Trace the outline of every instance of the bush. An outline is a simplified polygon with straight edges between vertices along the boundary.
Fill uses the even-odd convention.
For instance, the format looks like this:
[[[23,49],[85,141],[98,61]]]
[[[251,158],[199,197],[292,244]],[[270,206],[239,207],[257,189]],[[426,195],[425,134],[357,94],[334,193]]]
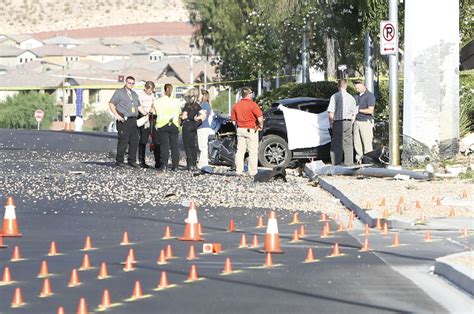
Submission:
[[[47,94],[43,94],[36,92],[29,92],[27,93],[21,93],[12,97],[8,97],[5,101],[0,103],[0,128],[12,128],[33,129],[37,129],[37,122],[34,117],[34,112],[38,109],[44,110],[44,117],[40,125],[41,129],[49,129],[53,121],[61,111],[61,109],[58,105],[54,96]]]
[[[107,130],[108,127],[113,118],[107,111],[100,111],[89,115],[88,120],[88,124],[87,122],[88,127],[84,129],[89,129],[89,128],[93,131],[102,131]]]
[[[474,132],[474,69],[469,71],[462,71],[460,74],[460,138],[470,133]]]
[[[212,103],[212,107],[215,112],[228,113],[228,106],[229,90],[227,89],[228,90],[221,91],[218,95],[211,103]],[[231,101],[232,105],[235,104],[236,100],[235,94],[236,90],[232,89],[232,93],[231,97],[232,97]]]

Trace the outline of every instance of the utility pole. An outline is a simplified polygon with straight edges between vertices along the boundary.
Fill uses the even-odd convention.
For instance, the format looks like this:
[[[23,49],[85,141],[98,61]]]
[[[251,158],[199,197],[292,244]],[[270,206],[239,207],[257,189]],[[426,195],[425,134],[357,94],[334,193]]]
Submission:
[[[389,136],[390,158],[390,166],[400,166],[399,135],[399,108],[398,85],[398,49],[396,49],[396,54],[389,54],[389,106],[390,110],[389,121]],[[393,22],[398,24],[398,0],[389,0],[389,21]]]
[[[373,42],[368,31],[365,34],[365,40],[364,45],[365,43],[364,56],[365,78],[365,85],[368,90],[373,93],[374,93],[374,73],[372,65],[373,55]]]
[[[303,1],[305,15],[303,19],[305,24],[304,24],[303,28],[302,41],[301,49],[302,67],[302,84],[310,82],[309,81],[309,70],[308,53],[307,48],[308,44],[307,37],[308,23],[306,15],[307,0]]]
[[[260,96],[262,93],[262,83],[261,70],[258,70],[258,74],[257,89],[257,96]]]

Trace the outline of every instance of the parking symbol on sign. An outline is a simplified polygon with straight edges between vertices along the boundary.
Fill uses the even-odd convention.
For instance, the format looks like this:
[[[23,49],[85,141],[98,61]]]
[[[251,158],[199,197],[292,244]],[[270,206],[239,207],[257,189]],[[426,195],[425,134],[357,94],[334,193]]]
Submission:
[[[394,26],[391,24],[386,24],[383,29],[383,36],[386,41],[392,41],[395,36],[396,31],[395,30]]]
[[[382,21],[380,24],[380,52],[382,55],[395,54],[398,52],[398,48],[397,23],[390,21]]]

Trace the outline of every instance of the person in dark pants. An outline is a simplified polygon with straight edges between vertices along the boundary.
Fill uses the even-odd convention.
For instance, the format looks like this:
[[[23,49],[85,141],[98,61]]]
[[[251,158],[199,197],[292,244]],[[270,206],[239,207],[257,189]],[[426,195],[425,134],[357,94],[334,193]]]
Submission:
[[[157,114],[156,127],[158,131],[160,144],[162,166],[159,170],[167,170],[170,149],[171,151],[171,158],[172,160],[171,171],[178,171],[179,159],[179,148],[178,144],[179,128],[179,119],[181,108],[179,101],[176,98],[172,97],[173,87],[171,84],[165,84],[164,89],[164,95],[157,100],[155,109]]]
[[[186,99],[186,104],[184,108],[181,116],[182,122],[183,127],[182,132],[183,141],[186,154],[186,159],[187,163],[186,170],[197,171],[197,154],[198,150],[197,143],[197,130],[199,126],[206,118],[206,113],[201,107],[198,103],[198,97],[199,95],[197,89],[192,88],[187,92]]]
[[[149,168],[145,161],[146,151],[146,146],[149,140],[150,135],[154,130],[153,122],[156,121],[156,114],[153,120],[153,114],[155,111],[154,107],[156,99],[154,92],[155,88],[155,84],[151,81],[147,81],[145,84],[144,89],[139,95],[140,103],[141,104],[138,108],[140,114],[139,118],[143,116],[148,116],[149,120],[143,126],[139,127],[140,140],[139,142],[138,153],[139,157],[140,167],[145,168]],[[155,167],[159,168],[161,165],[160,158],[159,145],[154,145],[153,149],[155,160]],[[152,138],[157,137],[152,135]]]
[[[140,104],[139,98],[136,92],[132,89],[135,83],[134,77],[128,76],[125,80],[125,86],[114,93],[109,103],[109,107],[115,118],[118,134],[116,166],[123,166],[125,153],[128,146],[128,165],[135,168],[139,167],[136,163],[137,150],[139,139],[137,124],[138,108]]]
[[[150,149],[153,153],[154,154],[155,166],[156,169],[160,169],[162,167],[161,158],[161,154],[159,136],[158,131],[155,126],[157,117],[156,114],[151,114],[150,120],[151,128],[151,132],[152,144],[150,144]]]

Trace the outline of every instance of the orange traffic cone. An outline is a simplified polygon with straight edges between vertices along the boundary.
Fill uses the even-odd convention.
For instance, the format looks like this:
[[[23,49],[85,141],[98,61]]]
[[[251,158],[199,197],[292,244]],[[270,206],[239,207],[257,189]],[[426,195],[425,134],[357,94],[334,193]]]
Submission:
[[[398,203],[398,205],[402,205],[404,202],[404,197],[402,196],[400,196]]]
[[[136,262],[134,251],[133,249],[129,249],[129,251],[128,255],[130,259],[131,263],[135,264]]]
[[[87,236],[85,242],[84,248],[81,250],[86,251],[94,249],[92,245],[91,237],[89,236]]]
[[[20,247],[16,246],[14,248],[13,254],[11,260],[13,262],[19,261],[22,260],[22,259],[19,248]]]
[[[42,261],[40,271],[38,275],[39,279],[40,278],[48,277],[49,275],[47,263],[46,261]]]
[[[381,230],[382,228],[381,222],[380,218],[376,218],[376,229]]]
[[[348,230],[352,230],[353,228],[353,219],[349,219],[348,224],[346,229]]]
[[[333,250],[330,256],[332,257],[336,257],[341,255],[338,243],[335,243],[333,247]]]
[[[469,235],[469,233],[467,227],[464,227],[462,230],[461,238],[462,237],[468,237]]]
[[[246,248],[248,247],[247,243],[246,236],[245,234],[242,234],[241,239],[239,244],[239,248]]]
[[[111,301],[110,294],[108,289],[104,289],[101,304],[99,306],[100,309],[106,309],[110,307],[111,305]]]
[[[388,226],[387,222],[384,222],[383,227],[381,234],[386,235],[388,234]]]
[[[189,248],[188,257],[187,255],[187,260],[192,260],[196,259],[195,249],[193,245],[192,244]]]
[[[162,249],[160,252],[159,258],[157,262],[158,265],[162,265],[167,264],[166,258],[165,255],[165,250]]]
[[[291,241],[289,242],[299,242],[300,238],[299,240],[299,233],[297,229],[295,229],[293,233],[293,236]]]
[[[6,201],[4,218],[3,223],[3,228],[1,232],[0,233],[1,233],[3,237],[20,237],[23,235],[19,233],[19,229],[17,224],[15,208],[13,197],[7,197],[7,201]]]
[[[321,235],[321,238],[325,238],[329,236],[328,231],[328,225],[325,224],[323,227]]]
[[[392,242],[392,247],[396,247],[400,246],[399,233],[395,233],[394,235],[393,244]]]
[[[432,241],[432,237],[430,232],[431,231],[427,230],[424,237],[424,242],[430,242]]]
[[[68,285],[68,287],[74,287],[80,285],[80,282],[78,274],[77,269],[73,269],[71,273],[70,281]]]
[[[12,308],[16,308],[25,305],[25,304],[23,300],[21,288],[17,287],[15,290],[13,298],[11,305]]]
[[[49,278],[45,278],[43,282],[42,291],[41,289],[40,297],[44,298],[45,297],[51,296],[53,294],[52,292]]]
[[[402,204],[397,204],[396,207],[396,212],[397,214],[401,214],[401,210]]]
[[[229,222],[228,230],[226,231],[230,232],[234,232],[235,230],[235,226],[234,221],[232,218]]]
[[[187,282],[188,281],[194,281],[199,280],[198,274],[197,271],[196,267],[193,263],[193,265],[191,265],[190,273],[189,274]]]
[[[337,232],[340,232],[345,231],[344,225],[341,219],[340,221],[339,219]]]
[[[300,228],[299,233],[299,237],[301,238],[306,236],[305,226],[303,225],[301,225]]]
[[[107,267],[106,262],[102,262],[100,268],[99,273],[97,278],[100,280],[105,279],[109,277]]]
[[[421,205],[419,201],[417,201],[419,200],[415,201],[415,205],[416,209],[421,209]]]
[[[123,234],[122,240],[120,244],[120,245],[124,246],[125,245],[129,245],[130,243],[128,235],[128,233],[126,230]],[[105,291],[104,292],[105,294]]]
[[[157,289],[164,289],[169,287],[170,286],[168,280],[167,274],[166,271],[162,271],[159,283]]]
[[[440,198],[438,196],[436,199],[436,206],[441,206],[442,205],[441,202]]]
[[[379,204],[380,207],[382,207],[386,206],[386,202],[385,197],[383,197]]]
[[[3,248],[7,248],[8,246],[3,243],[3,237],[0,233],[0,249]]]
[[[165,254],[165,258],[167,259],[171,259],[176,258],[173,254],[172,248],[171,244],[168,244],[166,248]]]
[[[85,298],[81,298],[78,307],[77,314],[88,314],[87,305]]]
[[[133,266],[132,260],[131,259],[129,255],[128,255],[126,259],[124,269],[122,269],[126,272],[134,271],[136,269]]]
[[[363,245],[360,251],[361,252],[365,252],[370,250],[369,247],[369,241],[367,237],[366,237]]]
[[[261,228],[265,227],[263,221],[263,217],[261,216],[260,215],[258,219],[258,223],[256,227],[257,228]]]
[[[320,220],[318,221],[323,222],[329,221],[328,220],[327,216],[325,212],[324,211],[321,215]]]
[[[386,208],[384,208],[383,214],[383,218],[386,219],[388,219],[389,215],[388,209]]]
[[[467,192],[468,191],[464,190],[463,191],[461,194],[461,198],[465,198],[464,199],[468,197]]]
[[[423,211],[421,211],[420,216],[418,222],[424,223],[426,220],[425,215]]]
[[[4,269],[3,277],[2,278],[2,283],[1,281],[0,286],[7,285],[12,283],[12,280],[9,268],[7,265]]]
[[[58,308],[57,314],[65,314],[65,312],[64,307],[61,306],[59,307]]]
[[[142,298],[143,296],[143,294],[140,281],[137,280],[135,283],[133,291],[131,298],[131,299],[135,299]]]
[[[449,217],[455,217],[456,215],[454,207],[451,207],[449,214]]]
[[[80,266],[79,270],[87,270],[91,269],[90,259],[89,258],[88,254],[84,254],[83,261],[81,267]]]
[[[336,212],[333,217],[334,222],[335,221],[338,221],[339,219],[339,212]]]
[[[258,235],[257,237],[256,233],[253,237],[252,242],[252,247],[255,248],[259,247]]]
[[[292,218],[292,222],[291,220],[290,225],[293,224],[298,224],[300,223],[298,217],[298,213],[296,212],[294,212]]]
[[[196,207],[194,202],[192,200],[190,203],[187,220],[186,218],[185,222],[186,224],[183,236],[178,240],[187,241],[200,241],[204,240],[200,237],[200,233],[198,229],[198,220]]]
[[[278,225],[275,212],[271,210],[268,220],[265,238],[263,251],[267,253],[283,253],[283,252],[280,247],[280,241],[279,236]]]
[[[225,261],[225,264],[224,269],[222,273],[223,274],[229,274],[233,272],[232,269],[232,267],[231,262],[229,257],[227,257]]]
[[[330,226],[329,222],[325,222],[326,232],[328,236],[331,232]]]
[[[366,236],[370,235],[370,228],[368,224],[365,224],[364,233],[365,237]]]
[[[371,201],[367,201],[365,207],[365,209],[370,209],[368,210],[372,209],[372,205]]]
[[[263,267],[273,267],[272,256],[270,252],[268,252],[267,254],[266,252],[265,265],[264,263]]]
[[[171,228],[168,226],[166,226],[164,234],[162,238],[163,239],[171,239],[172,237],[171,232]]]
[[[48,255],[48,256],[52,256],[59,255],[57,251],[56,242],[54,241],[52,241],[50,245],[50,249]]]
[[[314,257],[313,250],[312,248],[308,248],[307,255],[305,261],[307,263],[313,262],[315,261]]]

